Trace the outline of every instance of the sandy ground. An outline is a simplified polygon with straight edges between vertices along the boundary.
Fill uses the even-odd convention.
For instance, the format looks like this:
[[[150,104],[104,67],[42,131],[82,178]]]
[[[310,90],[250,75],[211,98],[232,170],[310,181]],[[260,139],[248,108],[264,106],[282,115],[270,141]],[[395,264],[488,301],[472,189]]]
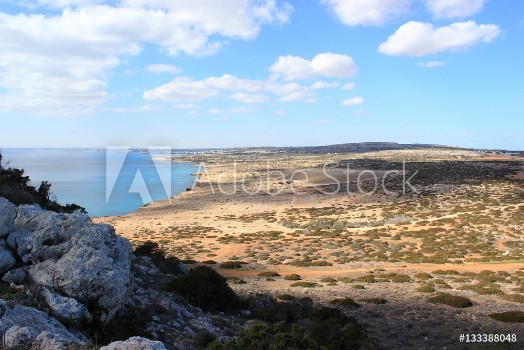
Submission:
[[[385,349],[454,349],[475,348],[458,343],[458,332],[482,333],[511,332],[519,334],[519,342],[524,348],[524,326],[520,324],[499,323],[486,316],[490,312],[524,310],[523,304],[506,300],[497,295],[481,295],[469,290],[456,289],[463,285],[456,276],[437,276],[432,272],[439,270],[453,270],[460,274],[481,273],[486,270],[510,274],[512,282],[499,283],[504,294],[515,294],[524,281],[524,237],[524,203],[517,195],[523,189],[516,182],[479,184],[446,188],[426,199],[411,195],[392,197],[383,193],[351,195],[345,192],[333,194],[317,184],[329,184],[331,179],[347,179],[341,169],[330,170],[327,177],[319,166],[326,156],[275,157],[271,159],[271,170],[278,170],[285,174],[284,178],[269,170],[264,158],[250,154],[234,164],[226,157],[210,156],[198,175],[200,180],[195,188],[170,199],[149,204],[135,212],[124,216],[99,218],[95,221],[112,224],[117,232],[137,244],[150,240],[158,242],[167,252],[182,259],[209,260],[219,263],[231,260],[247,262],[241,270],[218,270],[225,276],[243,280],[244,284],[232,284],[233,288],[242,293],[266,292],[271,294],[288,293],[299,296],[308,296],[321,303],[327,303],[335,297],[385,297],[389,302],[384,305],[363,304],[362,309],[346,311],[369,326],[370,333]],[[416,291],[424,282],[413,277],[420,272],[433,274],[433,279],[444,279],[448,287],[436,290],[471,297],[475,307],[460,310],[426,303],[427,295]],[[400,156],[417,160],[462,159],[475,159],[483,156],[476,153],[452,153],[418,150],[407,152],[377,152],[354,156],[359,158],[396,159]],[[351,284],[333,281],[331,286],[321,282],[322,278],[357,277],[378,271],[410,275],[411,283],[364,283],[365,289],[354,289]],[[257,275],[262,270],[276,271],[281,275],[298,274],[305,280],[317,283],[318,288],[293,288],[283,277],[267,280]],[[442,249],[455,253],[451,264],[412,262],[415,257],[436,255]],[[305,169],[310,181],[289,177],[297,169]],[[324,262],[326,266],[300,266],[304,261]],[[330,161],[346,159],[347,155],[330,155]],[[489,262],[475,261],[490,256],[499,261]],[[253,171],[265,171],[261,182]],[[367,174],[361,180],[371,180]],[[243,180],[236,186],[231,182]],[[398,254],[398,258],[393,258],[390,253]],[[523,172],[516,177],[522,180]]]

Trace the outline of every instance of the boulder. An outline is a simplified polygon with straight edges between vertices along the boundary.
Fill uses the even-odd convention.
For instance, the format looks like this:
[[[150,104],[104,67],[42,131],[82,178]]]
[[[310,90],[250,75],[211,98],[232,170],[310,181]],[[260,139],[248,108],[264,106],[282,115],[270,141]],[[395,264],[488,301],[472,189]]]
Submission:
[[[106,346],[101,347],[100,350],[166,350],[166,349],[163,343],[158,341],[153,341],[146,338],[140,337],[132,337],[125,341],[117,341],[110,344]]]
[[[17,263],[15,258],[12,253],[3,239],[1,239],[0,242],[0,273],[3,273],[7,271],[11,268]]]
[[[91,321],[92,317],[86,307],[73,298],[65,297],[44,287],[41,292],[41,294],[50,310],[52,315],[64,323],[69,324],[77,325],[82,323]]]
[[[10,308],[5,301],[0,299],[0,335],[4,340],[5,345],[7,349],[17,350],[26,349],[31,347],[35,349],[64,349],[76,346],[81,347],[88,345],[88,341],[73,334],[62,324],[45,313],[36,309],[19,305]],[[56,344],[62,344],[62,347],[41,347],[42,341],[51,337]]]
[[[28,272],[30,281],[51,289],[64,296],[75,299],[81,303],[90,306],[92,314],[98,321],[105,322],[111,319],[124,304],[130,287],[131,279],[130,269],[132,252],[129,241],[115,234],[114,230],[110,225],[94,224],[88,216],[79,213],[63,214],[42,210],[39,206],[23,205],[17,208],[14,226],[7,239],[7,244],[15,251],[22,261],[30,266]]]
[[[5,238],[14,227],[14,220],[16,216],[16,206],[4,198],[0,196],[0,238]]]
[[[9,271],[3,276],[2,281],[8,283],[13,283],[17,285],[24,283],[27,277],[27,273],[25,269],[23,268],[18,268]]]

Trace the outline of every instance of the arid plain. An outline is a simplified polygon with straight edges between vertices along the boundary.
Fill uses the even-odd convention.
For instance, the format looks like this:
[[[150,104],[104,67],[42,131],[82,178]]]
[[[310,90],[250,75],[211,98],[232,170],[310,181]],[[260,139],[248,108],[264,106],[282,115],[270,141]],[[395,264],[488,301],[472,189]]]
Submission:
[[[504,348],[520,348],[524,343],[524,323],[501,322],[493,314],[524,310],[524,159],[518,156],[449,148],[421,148],[417,149],[348,153],[344,152],[290,152],[262,149],[206,152],[177,158],[173,161],[192,161],[201,165],[193,188],[171,199],[152,203],[129,215],[96,219],[114,225],[117,232],[137,244],[147,241],[156,241],[170,254],[184,260],[188,265],[205,264],[215,268],[230,280],[230,285],[240,294],[267,293],[282,299],[308,296],[318,303],[336,305],[368,326],[368,332],[383,348],[430,349],[436,348],[461,349],[472,344],[460,344],[459,335],[465,333],[517,334],[518,341]],[[458,308],[439,303],[431,297],[449,295],[467,297],[472,306]]]

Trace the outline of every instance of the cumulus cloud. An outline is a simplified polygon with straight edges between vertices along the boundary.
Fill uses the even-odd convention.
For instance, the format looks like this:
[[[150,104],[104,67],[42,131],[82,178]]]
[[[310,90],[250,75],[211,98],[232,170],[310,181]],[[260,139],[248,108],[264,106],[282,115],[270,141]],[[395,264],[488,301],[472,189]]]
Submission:
[[[169,83],[148,91],[144,92],[143,97],[148,100],[172,101],[181,102],[199,101],[204,99],[213,97],[217,95],[218,91],[209,86],[203,81],[195,81],[190,78],[185,77],[181,77],[175,79]]]
[[[334,88],[340,85],[339,84],[338,82],[332,82],[316,81],[315,83],[311,84],[310,88],[315,90],[320,89],[325,89]]]
[[[350,26],[361,25],[380,26],[389,20],[397,18],[404,14],[409,13],[412,0],[321,0],[321,3],[327,5],[330,10],[342,23]]]
[[[163,64],[151,64],[153,65],[149,65],[144,69],[148,72],[157,74],[162,73],[167,73],[176,74],[180,72],[179,68],[173,65]]]
[[[480,12],[483,8],[485,4],[489,0],[470,0],[466,1],[462,0],[426,0],[426,6],[428,10],[432,13],[434,17],[438,19],[445,18],[447,19],[452,18],[461,18],[468,17]]]
[[[426,62],[420,62],[417,64],[421,67],[426,68],[434,68],[442,66],[446,64],[446,62],[438,61],[430,61]]]
[[[116,3],[96,0],[27,0],[22,3],[31,9],[28,14],[14,15],[0,12],[0,53],[0,90],[6,90],[0,94],[0,110],[7,111],[13,110],[47,114],[64,114],[88,112],[108,99],[107,86],[109,72],[121,63],[126,57],[139,54],[145,45],[158,46],[162,51],[172,56],[183,54],[197,56],[212,54],[221,48],[223,39],[252,39],[257,36],[262,26],[267,23],[283,23],[288,21],[292,9],[289,4],[272,0],[233,0],[222,2],[211,0],[199,0],[198,6],[189,1],[143,0],[121,0]],[[43,10],[46,14],[38,14],[42,7],[53,8],[52,12]]]
[[[222,92],[236,91],[231,95],[228,95],[233,99],[246,103],[260,103],[269,100],[269,97],[263,93],[268,93],[274,95],[281,101],[294,101],[303,100],[307,102],[313,95],[310,88],[295,82],[284,83],[273,80],[256,80],[242,79],[232,75],[227,74],[220,77],[209,77],[202,80],[196,80],[186,77],[179,77],[166,84],[144,92],[143,97],[149,100],[153,100],[182,102],[199,101],[218,96]]]
[[[297,56],[280,56],[277,60],[269,69],[274,75],[281,77],[286,81],[293,80],[301,80],[319,77],[345,78],[354,76],[357,72],[357,66],[352,57],[346,55],[330,53],[322,53],[316,55],[311,61]]]
[[[342,101],[342,105],[345,106],[352,106],[359,105],[364,103],[364,98],[362,97],[356,97],[352,98],[348,98]]]
[[[479,25],[475,21],[459,22],[447,26],[436,28],[429,23],[410,21],[402,26],[383,43],[379,47],[379,51],[387,55],[422,56],[434,54],[446,51],[454,51],[466,49],[480,42],[489,43],[495,40],[501,32],[499,26],[491,24]]]
[[[259,103],[266,102],[269,98],[268,96],[260,94],[252,94],[240,92],[238,92],[230,96],[234,99],[245,103]]]

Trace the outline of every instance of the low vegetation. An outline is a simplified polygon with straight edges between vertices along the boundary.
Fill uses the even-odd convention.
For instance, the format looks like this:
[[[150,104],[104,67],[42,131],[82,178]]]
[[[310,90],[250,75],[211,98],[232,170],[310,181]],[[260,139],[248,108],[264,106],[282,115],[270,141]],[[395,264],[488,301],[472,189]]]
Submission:
[[[469,298],[461,296],[454,295],[447,293],[441,293],[429,298],[428,302],[436,304],[444,304],[452,307],[461,308],[472,307],[473,303]]]

